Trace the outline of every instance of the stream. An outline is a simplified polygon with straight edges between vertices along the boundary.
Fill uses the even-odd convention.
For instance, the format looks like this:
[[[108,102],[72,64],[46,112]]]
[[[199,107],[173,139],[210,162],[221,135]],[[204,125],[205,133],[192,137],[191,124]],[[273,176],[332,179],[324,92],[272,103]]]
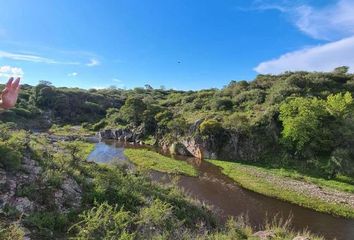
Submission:
[[[275,216],[286,218],[292,216],[292,227],[296,230],[301,230],[306,229],[316,234],[321,235],[328,239],[349,240],[354,239],[354,219],[348,219],[336,217],[328,214],[321,213],[276,199],[264,196],[260,194],[244,189],[236,184],[228,177],[222,174],[219,168],[205,161],[181,156],[174,156],[175,159],[186,161],[194,166],[199,171],[199,177],[179,176],[178,185],[193,198],[212,206],[218,216],[224,219],[231,216],[238,216],[241,214],[247,214],[252,225],[256,228],[264,224],[266,218],[271,219]],[[131,145],[113,141],[105,141],[97,143],[95,148],[88,158],[89,161],[94,161],[100,163],[125,164],[132,168],[135,166],[124,156],[124,148],[144,148],[141,146]],[[170,175],[154,171],[151,171],[151,176],[154,181],[165,183],[170,181]]]

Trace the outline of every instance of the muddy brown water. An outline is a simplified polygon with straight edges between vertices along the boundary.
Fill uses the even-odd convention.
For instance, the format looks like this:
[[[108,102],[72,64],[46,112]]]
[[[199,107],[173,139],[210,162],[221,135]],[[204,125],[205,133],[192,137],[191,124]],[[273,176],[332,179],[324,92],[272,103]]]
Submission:
[[[247,214],[251,224],[256,228],[264,224],[266,219],[271,219],[275,216],[286,218],[292,215],[292,227],[296,230],[308,229],[309,231],[323,236],[327,239],[350,240],[354,240],[354,220],[341,218],[326,214],[321,213],[276,199],[264,196],[260,194],[244,189],[236,184],[229,178],[220,172],[219,168],[207,162],[198,160],[194,158],[189,158],[178,156],[174,159],[184,160],[193,165],[199,171],[199,177],[179,176],[178,185],[182,188],[192,197],[200,201],[212,206],[216,213],[223,219],[232,216],[238,216],[241,214]],[[124,148],[144,148],[144,147],[131,144],[125,144],[113,141],[104,141],[96,144],[95,148],[88,158],[89,161],[93,161],[101,163],[124,164],[134,169],[134,165],[124,156]],[[171,180],[169,175],[154,171],[150,173],[153,180],[165,183]]]

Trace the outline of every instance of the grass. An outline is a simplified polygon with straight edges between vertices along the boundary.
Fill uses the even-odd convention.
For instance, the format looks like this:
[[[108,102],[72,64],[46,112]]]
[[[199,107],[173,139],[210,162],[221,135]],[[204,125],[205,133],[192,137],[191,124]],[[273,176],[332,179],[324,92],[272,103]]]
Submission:
[[[67,125],[61,126],[54,124],[49,130],[51,133],[56,135],[63,136],[82,135],[80,136],[87,135],[91,135],[95,133],[86,129],[81,126],[77,126]]]
[[[347,192],[354,193],[354,177],[346,176],[338,174],[335,178],[329,179],[328,174],[326,170],[328,159],[324,158],[315,160],[316,164],[311,164],[311,167],[307,166],[303,163],[298,161],[287,161],[283,162],[273,158],[269,158],[266,162],[258,163],[248,163],[248,165],[256,166],[268,171],[272,174],[283,177],[287,177],[298,180],[304,181],[315,184],[322,187],[330,188],[341,191]]]
[[[211,163],[222,168],[223,173],[231,178],[240,185],[245,188],[264,195],[277,198],[295,204],[318,211],[348,218],[354,218],[354,209],[342,204],[333,203],[329,203],[314,197],[311,197],[305,194],[289,190],[276,185],[274,183],[267,181],[263,178],[255,177],[254,173],[256,172],[276,175],[281,177],[288,176],[283,172],[274,170],[270,170],[260,167],[240,163],[234,162],[228,162],[216,160],[206,160]]]
[[[129,159],[131,161],[138,166],[146,169],[150,169],[158,171],[167,173],[180,174],[191,176],[197,176],[198,174],[194,167],[183,161],[177,160],[167,157],[155,152],[144,149],[125,149],[124,153]]]
[[[20,240],[24,239],[25,234],[24,232],[17,223],[7,224],[0,219],[0,239],[7,240]]]
[[[151,135],[150,135],[144,139],[143,140],[144,143],[148,145],[154,145],[156,141],[156,139]]]
[[[298,171],[294,169],[278,168],[270,168],[266,170],[276,175],[284,177],[289,177],[293,179],[300,180],[313,183],[319,186],[325,187],[347,192],[354,193],[354,178],[346,176],[340,175],[333,179],[328,179],[321,177],[316,177],[307,175]]]

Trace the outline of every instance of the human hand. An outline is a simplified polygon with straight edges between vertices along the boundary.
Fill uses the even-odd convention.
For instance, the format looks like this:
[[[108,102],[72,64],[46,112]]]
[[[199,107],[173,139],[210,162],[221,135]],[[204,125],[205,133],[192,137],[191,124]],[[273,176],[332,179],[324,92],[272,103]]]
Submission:
[[[14,78],[12,76],[8,81],[5,87],[0,96],[1,98],[0,103],[0,107],[6,109],[8,109],[14,107],[17,101],[18,96],[20,89],[20,84],[19,86],[20,78],[17,78],[14,82]]]

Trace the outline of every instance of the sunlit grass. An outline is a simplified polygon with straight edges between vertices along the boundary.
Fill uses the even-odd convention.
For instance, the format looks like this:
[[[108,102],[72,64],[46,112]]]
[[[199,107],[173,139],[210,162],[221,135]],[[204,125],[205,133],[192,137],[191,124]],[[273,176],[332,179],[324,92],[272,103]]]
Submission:
[[[176,160],[162,155],[158,153],[144,149],[125,149],[124,153],[128,157],[130,161],[142,168],[154,170],[167,173],[180,174],[192,176],[197,176],[197,171],[194,167],[183,161]]]
[[[84,128],[81,126],[76,126],[68,125],[60,126],[55,124],[49,129],[50,133],[57,135],[63,136],[78,135],[89,135],[95,133],[89,130]]]

